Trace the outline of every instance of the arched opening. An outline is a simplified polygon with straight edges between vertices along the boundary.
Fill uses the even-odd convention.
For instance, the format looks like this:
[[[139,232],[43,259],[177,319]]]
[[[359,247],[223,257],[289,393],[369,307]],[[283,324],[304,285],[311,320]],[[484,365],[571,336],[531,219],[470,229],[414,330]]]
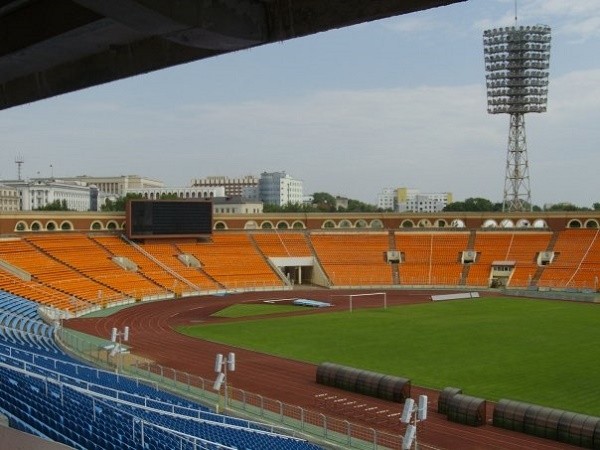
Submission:
[[[305,227],[304,223],[300,221],[296,221],[292,224],[292,228],[295,229],[304,229]]]
[[[64,231],[69,231],[74,229],[74,228],[71,222],[67,221],[63,221],[60,226],[60,229]]]
[[[244,229],[249,230],[253,230],[258,229],[258,225],[256,221],[250,220],[252,221],[247,221],[244,226]]]
[[[40,231],[42,228],[41,222],[35,221],[31,224],[30,230],[31,228],[31,231]]]
[[[339,222],[339,228],[352,228],[352,225],[350,221],[345,219]]]
[[[289,225],[288,223],[284,221],[281,221],[277,223],[277,229],[281,230],[288,229],[289,229]]]
[[[446,220],[442,219],[439,219],[435,221],[435,226],[439,228],[444,228],[448,225],[447,224]]]
[[[496,221],[491,219],[487,219],[483,224],[482,228],[494,228],[498,227],[498,225]]]
[[[585,228],[597,229],[599,228],[599,224],[597,220],[593,219],[590,219],[585,222]]]
[[[118,224],[114,221],[109,221],[107,225],[107,229],[110,230],[116,230],[118,228]]]
[[[57,222],[52,221],[48,221],[46,224],[46,230],[49,231],[55,231],[58,227],[56,223]]]
[[[517,221],[516,227],[519,228],[530,228],[531,226],[531,224],[529,220],[525,219],[521,219]]]
[[[454,228],[465,228],[466,226],[465,222],[463,220],[459,219],[454,219],[451,223],[451,225],[450,226]]]
[[[414,227],[414,223],[410,220],[404,220],[401,225],[401,228],[412,228]]]
[[[384,227],[384,226],[381,220],[377,219],[373,220],[372,220],[370,224],[370,227],[376,229],[383,229]]]
[[[217,230],[224,230],[228,229],[228,228],[225,222],[219,221],[214,224],[214,229]]]
[[[322,228],[326,228],[330,229],[332,228],[336,228],[335,223],[331,220],[327,220],[323,223]]]
[[[570,228],[582,228],[582,224],[580,220],[576,219],[572,219],[568,224],[567,227]]]
[[[533,227],[538,229],[547,228],[548,228],[548,226],[545,220],[541,219],[538,219],[533,222]]]
[[[366,221],[362,219],[360,219],[356,221],[354,226],[356,227],[354,228],[367,228],[368,225]]]
[[[421,219],[418,223],[418,227],[421,228],[431,228],[432,226],[432,225],[429,219]]]
[[[15,229],[15,231],[25,231],[28,229],[26,223],[22,221],[20,221],[16,224]]]
[[[263,221],[261,225],[261,229],[272,229],[274,228],[273,224],[269,221]]]
[[[95,221],[91,224],[90,229],[93,230],[101,230],[102,228],[102,223],[98,221]]]
[[[508,219],[505,219],[501,221],[500,226],[502,228],[514,228],[514,223],[512,220]]]

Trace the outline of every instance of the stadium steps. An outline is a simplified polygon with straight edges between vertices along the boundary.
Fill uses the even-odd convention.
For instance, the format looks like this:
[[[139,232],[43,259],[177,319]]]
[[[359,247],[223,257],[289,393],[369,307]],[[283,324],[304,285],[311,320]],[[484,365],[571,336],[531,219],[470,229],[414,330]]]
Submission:
[[[531,285],[533,286],[537,286],[537,284],[543,273],[546,267],[547,266],[542,266],[538,267],[532,278]],[[559,232],[558,231],[554,231],[551,239],[548,244],[546,251],[553,251],[555,245],[557,241],[559,236]]]
[[[464,264],[463,267],[459,284],[460,286],[464,286],[467,284],[467,280],[469,275],[471,264]],[[467,245],[466,251],[470,251],[474,250],[475,246],[476,236],[476,230],[472,229],[470,232],[469,239]]]
[[[81,277],[94,282],[104,287],[110,292],[115,292],[126,297],[127,294],[114,287],[107,284],[99,280],[93,278],[89,276],[83,272],[77,267],[57,257],[50,252],[39,245],[33,240],[25,238],[25,240],[31,245],[39,252],[43,254],[58,263],[76,272]]]
[[[202,291],[202,289],[175,271],[170,267],[165,264],[149,252],[144,249],[143,247],[128,239],[125,235],[120,235],[121,239],[134,248],[146,257],[162,268],[174,277],[180,281],[184,283],[193,289],[197,291]]]
[[[141,277],[145,279],[157,287],[157,289],[163,289],[172,294],[175,294],[175,292],[167,287],[162,285],[145,274],[143,270],[137,270],[136,273]],[[119,257],[114,252],[101,242],[97,240],[92,236],[86,236],[96,245],[103,249],[105,252],[113,257]]]
[[[279,268],[275,266],[263,252],[253,236],[253,234],[249,233],[248,236],[252,246],[255,250],[261,257],[264,261],[273,271],[278,277],[285,286],[292,286],[290,280],[285,277]]]
[[[400,273],[398,263],[391,263],[392,277],[392,284],[396,285],[400,285]],[[390,230],[388,235],[389,243],[389,250],[394,251],[397,249],[396,244],[396,240],[394,231]]]
[[[307,230],[304,235],[308,246],[314,258],[315,263],[318,267],[322,275],[326,278],[328,287],[334,286],[329,275],[324,269],[322,263],[312,242],[311,238],[310,231]]]
[[[226,286],[220,282],[215,278],[203,269],[202,265],[201,267],[200,267],[196,270],[201,273],[208,279],[212,282],[221,290],[225,290]],[[187,253],[181,249],[178,245],[177,243],[173,243],[174,248],[181,254]]]

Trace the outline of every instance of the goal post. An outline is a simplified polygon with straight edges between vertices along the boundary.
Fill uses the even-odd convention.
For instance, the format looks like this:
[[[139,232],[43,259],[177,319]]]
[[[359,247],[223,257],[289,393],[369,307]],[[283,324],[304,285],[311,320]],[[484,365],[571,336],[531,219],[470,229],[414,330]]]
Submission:
[[[349,311],[352,313],[356,306],[361,304],[360,301],[361,298],[369,297],[374,299],[374,301],[379,302],[384,309],[387,309],[387,292],[374,292],[372,293],[344,294],[335,294],[331,296],[332,302],[334,298],[343,299],[348,299]]]

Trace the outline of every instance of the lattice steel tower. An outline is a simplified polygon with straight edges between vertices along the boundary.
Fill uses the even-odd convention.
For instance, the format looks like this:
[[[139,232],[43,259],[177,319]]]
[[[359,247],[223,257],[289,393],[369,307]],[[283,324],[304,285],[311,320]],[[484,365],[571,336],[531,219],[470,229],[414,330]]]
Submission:
[[[506,27],[483,31],[486,75],[488,114],[510,114],[510,122],[503,199],[503,211],[521,211],[532,210],[525,126],[525,113],[541,113],[546,111],[547,103],[551,32],[550,27],[543,25],[531,26]]]

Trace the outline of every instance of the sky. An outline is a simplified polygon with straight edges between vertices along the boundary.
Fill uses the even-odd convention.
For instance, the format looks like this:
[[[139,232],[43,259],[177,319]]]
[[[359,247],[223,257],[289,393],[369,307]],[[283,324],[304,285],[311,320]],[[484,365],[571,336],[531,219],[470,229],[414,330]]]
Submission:
[[[188,186],[192,179],[215,175],[237,177],[281,170],[304,182],[304,193],[327,192],[374,204],[383,188],[409,187],[424,192],[452,192],[456,201],[478,196],[502,202],[510,116],[487,114],[482,34],[484,29],[514,25],[515,0],[470,0],[462,3],[354,26],[193,62],[13,108],[0,112],[0,180],[17,178],[16,156],[23,158],[22,177],[112,176],[134,174],[161,180],[168,186]],[[600,0],[518,0],[518,25],[546,24],[552,28],[548,113],[525,115],[532,201],[536,205],[565,202],[587,207],[600,200]]]

